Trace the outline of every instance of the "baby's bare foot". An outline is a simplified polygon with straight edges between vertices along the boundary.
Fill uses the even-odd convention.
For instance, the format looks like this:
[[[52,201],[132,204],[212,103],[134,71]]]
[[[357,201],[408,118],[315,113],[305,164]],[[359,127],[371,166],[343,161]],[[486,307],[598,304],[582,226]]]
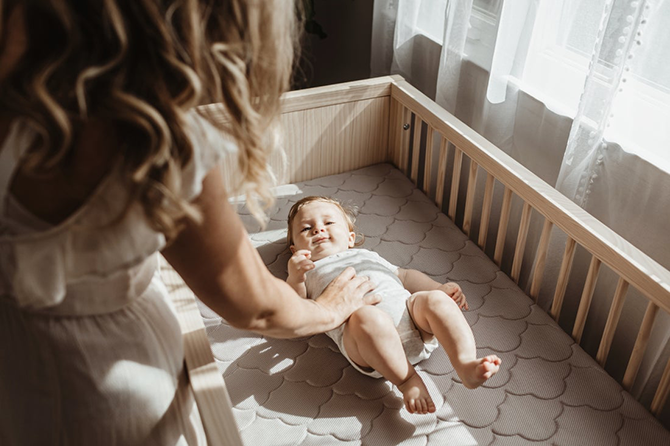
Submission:
[[[398,389],[402,392],[405,405],[408,412],[412,413],[423,414],[432,413],[436,411],[436,408],[432,399],[421,377],[414,371],[412,375],[403,383],[398,386]]]
[[[498,372],[501,363],[501,359],[495,355],[490,355],[483,358],[479,358],[471,362],[464,365],[462,371],[459,375],[465,387],[470,389],[474,389],[482,385],[486,381]]]

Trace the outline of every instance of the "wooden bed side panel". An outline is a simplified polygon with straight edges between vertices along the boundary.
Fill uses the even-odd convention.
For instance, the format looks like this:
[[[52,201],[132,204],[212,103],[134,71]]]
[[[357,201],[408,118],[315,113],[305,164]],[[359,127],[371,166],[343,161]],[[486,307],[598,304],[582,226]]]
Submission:
[[[390,100],[387,96],[285,113],[282,115],[283,139],[282,145],[287,156],[287,168],[279,183],[293,183],[332,174],[337,174],[388,160],[388,129]],[[273,167],[278,172],[281,160],[278,154],[272,158]]]
[[[281,127],[277,135],[284,151],[270,155],[269,164],[279,184],[298,182],[322,176],[340,173],[389,160],[389,125],[391,84],[400,77],[389,76],[289,92],[282,97]],[[227,189],[234,192],[240,181],[236,155],[228,154],[221,164]],[[225,109],[220,103],[198,107],[211,118],[225,126],[228,120]]]

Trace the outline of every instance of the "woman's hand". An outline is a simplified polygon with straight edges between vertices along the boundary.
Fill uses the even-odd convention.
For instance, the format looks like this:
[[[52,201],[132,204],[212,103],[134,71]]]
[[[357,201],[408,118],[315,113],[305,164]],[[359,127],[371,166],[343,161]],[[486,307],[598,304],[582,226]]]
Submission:
[[[452,298],[458,305],[460,309],[465,310],[469,310],[469,307],[467,303],[466,298],[462,291],[461,287],[457,284],[453,282],[449,282],[440,286],[439,289],[444,292]]]
[[[354,311],[366,305],[376,304],[381,301],[381,296],[376,294],[370,295],[366,295],[370,292],[374,290],[375,286],[368,277],[362,276],[356,276],[355,270],[351,267],[347,267],[342,273],[331,282],[321,295],[313,300],[317,303],[331,312],[335,318],[337,326],[345,322]]]

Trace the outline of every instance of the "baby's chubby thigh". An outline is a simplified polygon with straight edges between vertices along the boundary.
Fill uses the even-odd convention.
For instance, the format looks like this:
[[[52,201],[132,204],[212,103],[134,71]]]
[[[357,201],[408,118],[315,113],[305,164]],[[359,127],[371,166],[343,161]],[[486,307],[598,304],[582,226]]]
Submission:
[[[342,340],[345,353],[355,364],[364,368],[373,367],[380,361],[386,362],[397,356],[405,361],[402,343],[394,322],[394,318],[383,309],[376,306],[366,306],[359,309],[352,314],[344,327]]]
[[[462,317],[462,312],[454,300],[444,292],[439,290],[432,290],[430,291],[422,291],[412,294],[407,301],[407,309],[411,318],[422,338],[426,342],[430,342],[434,339],[434,335],[428,320],[430,315],[448,315],[452,314],[456,316]]]

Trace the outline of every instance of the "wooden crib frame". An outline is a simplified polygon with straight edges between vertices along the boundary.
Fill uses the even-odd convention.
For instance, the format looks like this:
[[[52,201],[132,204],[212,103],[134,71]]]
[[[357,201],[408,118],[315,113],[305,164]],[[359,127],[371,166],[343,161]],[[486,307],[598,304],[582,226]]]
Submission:
[[[284,96],[282,120],[288,166],[283,174],[286,184],[344,172],[382,162],[391,162],[402,171],[441,208],[447,209],[447,215],[483,249],[491,226],[491,208],[496,182],[505,187],[493,259],[499,265],[511,255],[511,278],[518,283],[525,252],[534,251],[530,295],[536,301],[543,278],[551,231],[558,227],[566,236],[566,243],[550,313],[555,320],[559,319],[576,248],[581,245],[592,257],[572,334],[577,343],[581,339],[601,265],[606,265],[619,276],[618,283],[596,357],[597,361],[604,367],[619,320],[628,287],[632,285],[648,299],[647,309],[621,384],[629,391],[636,378],[658,310],[670,313],[670,272],[604,225],[398,76],[391,76],[292,92]],[[221,375],[216,367],[195,300],[176,273],[167,269],[165,276],[180,314],[185,340],[185,361],[210,444],[241,444],[236,428],[228,395]],[[504,250],[513,194],[522,199],[523,205],[514,251]],[[653,414],[659,414],[670,394],[670,360],[665,369],[650,408]],[[538,246],[526,246],[532,210],[545,218]],[[481,213],[473,213],[477,178],[481,173],[486,177]],[[224,121],[225,115],[218,105],[210,105],[206,111]],[[271,160],[275,171],[286,165],[278,154]],[[225,170],[226,178],[235,178],[234,161]],[[448,168],[451,172],[451,185],[445,184]],[[461,181],[461,170],[467,175],[467,181]],[[425,143],[439,139],[439,146]]]

